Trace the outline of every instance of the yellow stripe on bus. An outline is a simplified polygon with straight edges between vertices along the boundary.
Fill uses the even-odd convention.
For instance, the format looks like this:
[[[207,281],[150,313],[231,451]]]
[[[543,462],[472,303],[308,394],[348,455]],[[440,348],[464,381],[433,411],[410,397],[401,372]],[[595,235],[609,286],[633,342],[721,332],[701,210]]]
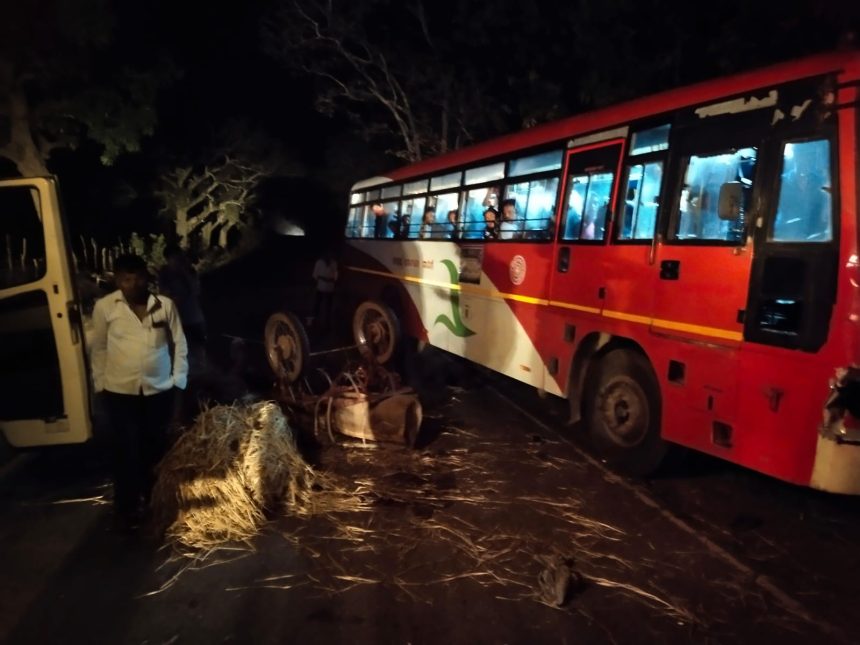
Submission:
[[[680,322],[653,318],[623,312],[604,310],[602,313],[605,317],[657,327],[676,331],[680,331],[715,337],[729,340],[742,341],[743,337],[742,333],[723,329]]]
[[[460,292],[500,299],[517,301],[542,306],[551,306],[603,316],[609,318],[670,330],[691,333],[735,341],[743,341],[743,333],[719,328],[668,320],[659,319],[617,311],[607,310],[566,302],[508,293],[482,288],[469,284],[457,284],[375,270],[349,266],[344,268],[357,272],[397,279],[412,283],[444,288]]]
[[[551,306],[585,312],[595,314],[599,314],[601,313],[600,309],[566,302],[551,300],[547,302]]]
[[[709,336],[739,342],[743,340],[743,334],[739,332],[716,328],[674,321],[654,319],[653,326],[661,328]]]

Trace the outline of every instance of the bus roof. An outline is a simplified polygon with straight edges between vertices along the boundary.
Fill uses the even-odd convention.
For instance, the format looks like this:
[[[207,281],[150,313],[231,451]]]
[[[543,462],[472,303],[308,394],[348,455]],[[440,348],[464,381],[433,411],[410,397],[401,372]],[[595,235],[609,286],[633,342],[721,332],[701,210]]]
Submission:
[[[654,115],[774,85],[860,66],[860,56],[856,51],[825,53],[750,71],[681,87],[587,112],[496,138],[393,170],[382,177],[369,178],[355,184],[352,190],[423,176],[501,156],[512,151],[543,145],[575,135],[587,134]]]

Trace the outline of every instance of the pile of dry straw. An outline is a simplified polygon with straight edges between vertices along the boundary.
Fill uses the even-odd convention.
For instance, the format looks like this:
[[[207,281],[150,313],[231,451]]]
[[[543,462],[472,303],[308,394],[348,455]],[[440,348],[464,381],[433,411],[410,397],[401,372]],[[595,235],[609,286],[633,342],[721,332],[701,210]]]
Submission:
[[[174,544],[197,550],[211,549],[228,542],[248,541],[258,533],[268,514],[286,507],[292,513],[306,515],[333,510],[339,503],[338,497],[328,490],[322,477],[305,462],[298,450],[293,433],[278,405],[272,402],[261,402],[249,405],[216,406],[201,412],[193,426],[185,432],[161,462],[152,498],[152,506],[155,528]],[[342,505],[349,501],[343,496],[339,496]]]

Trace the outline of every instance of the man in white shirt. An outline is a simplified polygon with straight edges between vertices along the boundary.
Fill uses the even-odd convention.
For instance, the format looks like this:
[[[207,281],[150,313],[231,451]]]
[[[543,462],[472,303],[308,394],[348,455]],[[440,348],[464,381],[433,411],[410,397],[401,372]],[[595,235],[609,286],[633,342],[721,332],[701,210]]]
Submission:
[[[331,322],[331,318],[335,285],[338,278],[338,268],[337,263],[332,252],[328,249],[315,264],[312,277],[316,282],[316,289],[313,307],[313,319],[318,320],[320,327],[324,330],[328,330]]]
[[[135,254],[117,257],[113,267],[118,290],[100,299],[94,307],[91,364],[95,391],[104,393],[113,442],[115,509],[121,518],[135,522],[143,504],[147,505],[154,480],[154,470],[166,447],[167,429],[174,411],[175,388],[185,389],[188,371],[186,340],[175,305],[168,297],[151,295],[148,288],[148,274],[145,261]]]
[[[519,239],[521,235],[520,225],[517,214],[517,205],[515,199],[506,199],[502,202],[501,209],[501,221],[499,227],[499,231],[498,238],[504,240],[515,239]]]

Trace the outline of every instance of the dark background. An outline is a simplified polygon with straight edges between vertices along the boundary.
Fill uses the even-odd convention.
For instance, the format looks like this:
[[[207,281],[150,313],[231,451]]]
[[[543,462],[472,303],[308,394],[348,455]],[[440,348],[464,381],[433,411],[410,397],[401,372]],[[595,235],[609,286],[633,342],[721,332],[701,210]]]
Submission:
[[[49,160],[49,168],[59,176],[74,238],[81,234],[111,241],[131,233],[166,231],[170,224],[158,219],[153,189],[167,160],[190,155],[208,145],[218,128],[232,119],[243,119],[264,131],[271,142],[302,169],[291,176],[268,179],[260,188],[259,208],[264,214],[279,215],[303,223],[312,239],[321,244],[339,235],[345,218],[347,191],[352,183],[404,163],[388,154],[388,141],[361,138],[354,122],[337,113],[327,117],[314,108],[322,87],[320,80],[282,63],[264,51],[261,22],[283,3],[257,0],[224,4],[182,0],[130,1],[109,3],[115,15],[110,44],[101,54],[99,65],[148,67],[163,59],[172,61],[182,75],[158,94],[156,130],[139,152],[122,155],[111,167],[99,163],[99,147],[86,141],[75,150],[57,150]],[[522,128],[527,111],[557,118],[639,95],[820,51],[853,46],[860,3],[807,1],[690,3],[623,0],[586,1],[558,4],[539,0],[525,5],[511,0],[491,2],[435,2],[425,6],[427,23],[437,36],[449,34],[460,44],[437,54],[442,64],[472,71],[490,105],[498,107],[493,118],[471,124],[477,140]],[[416,2],[392,3],[381,0],[358,0],[347,5],[362,13],[366,32],[401,58],[423,54],[411,15]],[[8,2],[5,13],[14,17],[16,6]]]

